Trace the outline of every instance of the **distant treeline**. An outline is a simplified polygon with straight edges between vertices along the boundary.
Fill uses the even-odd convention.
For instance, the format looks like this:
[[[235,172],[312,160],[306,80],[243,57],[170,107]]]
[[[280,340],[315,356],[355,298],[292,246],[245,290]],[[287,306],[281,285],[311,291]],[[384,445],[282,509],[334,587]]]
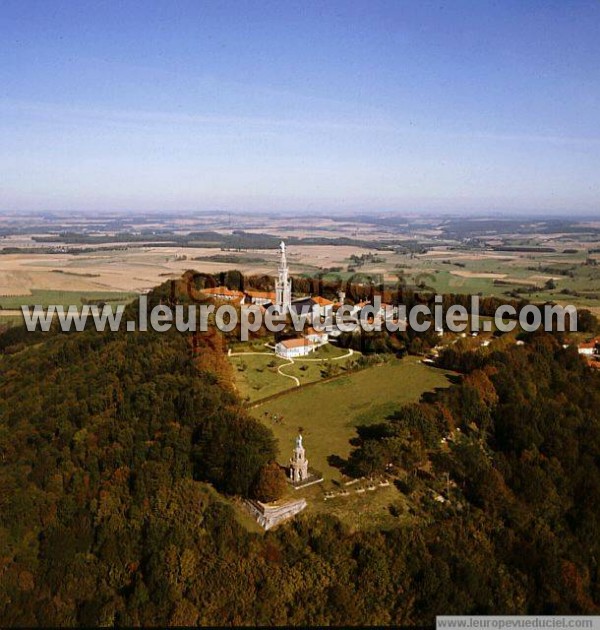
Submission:
[[[124,251],[130,247],[122,245],[110,247],[68,247],[56,245],[52,247],[5,247],[0,250],[0,255],[18,254],[33,255],[43,255],[61,253],[67,253],[75,256],[104,251]]]
[[[271,249],[278,249],[282,237],[264,233],[252,233],[234,229],[229,235],[211,231],[198,231],[183,235],[170,231],[158,231],[144,230],[140,232],[120,232],[113,235],[103,234],[91,234],[75,232],[61,232],[56,234],[44,236],[32,236],[33,240],[40,243],[62,243],[66,245],[97,245],[109,243],[151,244],[155,246],[172,247],[195,247],[218,248],[236,250]],[[351,246],[359,248],[382,249],[389,249],[395,246],[404,247],[405,245],[394,240],[373,241],[362,239],[343,237],[330,238],[322,237],[286,237],[286,244],[291,245],[316,245]]]
[[[491,247],[492,250],[497,251],[517,252],[530,253],[553,253],[557,251],[556,248],[539,246],[518,246],[503,245],[499,246],[495,246]]]
[[[558,233],[583,234],[596,236],[600,235],[600,228],[588,226],[583,221],[559,219],[549,219],[541,220],[533,218],[527,219],[496,219],[474,218],[462,218],[458,219],[452,219],[442,222],[440,226],[445,237],[450,238],[473,238],[492,235],[520,234],[530,236],[534,234],[553,234]]]

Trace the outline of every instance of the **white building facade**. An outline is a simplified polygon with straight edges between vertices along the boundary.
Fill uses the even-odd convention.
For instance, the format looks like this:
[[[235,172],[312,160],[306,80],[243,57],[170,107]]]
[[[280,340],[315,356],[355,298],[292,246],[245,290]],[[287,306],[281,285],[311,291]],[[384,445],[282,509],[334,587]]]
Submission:
[[[325,331],[318,331],[311,327],[306,330],[305,339],[314,344],[318,346],[324,345],[328,343],[328,333]]]
[[[275,347],[275,353],[282,358],[292,358],[305,356],[317,349],[318,345],[306,338],[299,338],[297,339],[290,339],[277,343]]]

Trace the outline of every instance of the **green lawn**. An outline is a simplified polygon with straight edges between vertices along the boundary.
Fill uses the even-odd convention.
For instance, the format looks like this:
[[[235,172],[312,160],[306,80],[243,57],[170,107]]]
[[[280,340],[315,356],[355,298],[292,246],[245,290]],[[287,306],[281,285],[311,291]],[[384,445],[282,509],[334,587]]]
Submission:
[[[328,344],[305,357],[295,359],[293,365],[288,365],[281,370],[286,374],[292,375],[299,379],[301,384],[318,381],[325,377],[338,375],[344,372],[346,368],[353,367],[360,355],[360,352],[354,352],[349,356],[350,352],[346,349],[341,349],[336,346]]]
[[[355,425],[381,422],[401,405],[418,400],[424,392],[449,385],[448,372],[424,365],[416,357],[408,357],[401,360],[395,359],[381,366],[368,368],[331,381],[300,389],[293,389],[286,395],[258,406],[251,410],[253,414],[271,428],[279,443],[280,451],[279,460],[283,465],[288,461],[298,429],[302,427],[309,461],[311,466],[321,471],[327,479],[340,479],[339,469],[330,466],[327,459],[332,454],[346,459],[351,449],[349,441],[355,434]]]
[[[0,326],[4,325],[13,326],[17,326],[23,323],[23,319],[22,315],[18,314],[14,314],[6,315],[0,309]]]
[[[261,344],[248,345],[239,345],[234,348],[234,352],[258,352],[271,354],[251,354],[231,356],[230,360],[233,366],[236,386],[241,397],[246,400],[253,401],[259,400],[288,389],[292,389],[296,387],[294,380],[281,375],[277,371],[278,367],[283,366],[282,373],[298,378],[300,385],[317,381],[325,377],[341,373],[355,362],[360,354],[355,352],[353,356],[337,359],[348,354],[347,350],[338,348],[330,344],[326,345],[304,358],[295,359],[294,364],[289,364],[289,360],[276,357],[273,352]]]
[[[229,361],[232,363],[236,387],[242,399],[252,401],[267,397],[271,395],[289,388],[295,384],[291,380],[277,374],[277,367],[286,362],[272,354],[256,355],[232,356]]]

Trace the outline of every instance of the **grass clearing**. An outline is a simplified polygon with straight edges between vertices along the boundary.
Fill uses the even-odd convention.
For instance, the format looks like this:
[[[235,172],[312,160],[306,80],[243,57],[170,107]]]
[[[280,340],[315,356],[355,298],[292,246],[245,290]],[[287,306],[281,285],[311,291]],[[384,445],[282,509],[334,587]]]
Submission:
[[[337,480],[341,478],[340,471],[329,464],[328,459],[332,455],[345,458],[349,455],[351,447],[349,440],[354,436],[356,425],[380,422],[405,403],[418,401],[424,392],[449,385],[449,372],[423,365],[417,357],[407,357],[401,360],[395,359],[382,366],[371,367],[324,383],[319,383],[309,388],[293,389],[285,395],[255,407],[251,412],[272,429],[280,448],[279,462],[283,464],[287,463],[297,431],[302,427],[310,465],[323,473],[326,478]]]
[[[363,529],[375,529],[380,530],[387,529],[397,526],[400,521],[390,513],[390,504],[400,508],[402,515],[400,519],[405,522],[411,518],[408,514],[408,503],[405,497],[392,482],[388,487],[379,487],[376,482],[374,491],[357,492],[357,490],[366,488],[369,484],[365,482],[349,486],[341,486],[327,482],[296,491],[292,498],[306,497],[308,504],[306,510],[306,514],[329,514],[338,518],[349,526],[352,530]],[[348,496],[338,496],[325,500],[325,492],[330,489],[338,492],[343,489],[348,492]]]

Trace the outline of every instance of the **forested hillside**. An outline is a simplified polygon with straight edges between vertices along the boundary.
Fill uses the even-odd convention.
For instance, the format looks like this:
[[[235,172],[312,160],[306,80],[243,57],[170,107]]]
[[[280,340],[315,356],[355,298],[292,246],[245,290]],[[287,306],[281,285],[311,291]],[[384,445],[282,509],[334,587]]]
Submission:
[[[246,532],[221,494],[248,494],[262,467],[276,456],[271,432],[247,416],[227,384],[219,343],[214,335],[199,336],[195,343],[180,333],[95,333],[31,335],[9,330],[0,337],[0,625],[201,624],[431,624],[436,613],[599,612],[598,562],[600,550],[600,380],[572,350],[564,350],[549,336],[532,336],[525,345],[487,355],[446,355],[447,365],[465,371],[462,382],[424,402],[398,410],[385,424],[361,429],[347,467],[356,474],[392,470],[413,511],[409,519],[398,506],[389,506],[399,525],[388,531],[350,532],[332,517],[304,517],[263,536]]]

